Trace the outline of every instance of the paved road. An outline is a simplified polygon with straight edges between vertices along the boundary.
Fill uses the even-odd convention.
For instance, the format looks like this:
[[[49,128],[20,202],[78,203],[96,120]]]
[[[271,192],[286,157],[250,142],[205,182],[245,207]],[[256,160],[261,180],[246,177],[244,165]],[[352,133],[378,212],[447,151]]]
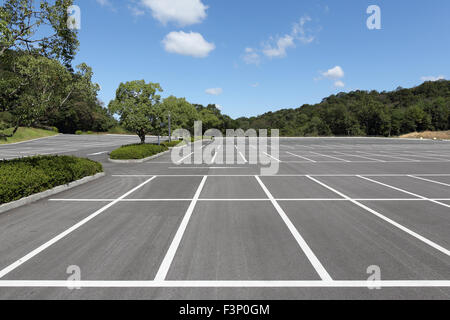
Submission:
[[[9,159],[39,155],[57,154],[68,155],[73,155],[85,157],[94,157],[111,151],[122,145],[136,143],[140,141],[137,136],[117,135],[61,135],[14,144],[0,145],[0,160],[5,159]],[[156,137],[147,137],[148,142],[157,141]]]
[[[270,153],[272,162],[280,167],[275,176],[261,176],[261,164],[247,164],[255,150],[247,146],[231,148],[197,145],[180,157],[185,159],[177,164],[167,155],[147,163],[120,165],[106,162],[107,154],[92,156],[104,163],[107,174],[104,178],[32,204],[0,215],[0,299],[344,299],[450,299],[450,142],[356,138],[317,139],[281,139],[279,153]],[[80,290],[67,289],[69,266],[77,266],[81,273]],[[195,157],[189,153],[200,149],[212,152],[205,164],[186,163]],[[369,280],[380,274],[379,289],[369,289]],[[88,151],[94,153],[104,151],[102,145]],[[234,159],[240,163],[221,163],[222,159]]]

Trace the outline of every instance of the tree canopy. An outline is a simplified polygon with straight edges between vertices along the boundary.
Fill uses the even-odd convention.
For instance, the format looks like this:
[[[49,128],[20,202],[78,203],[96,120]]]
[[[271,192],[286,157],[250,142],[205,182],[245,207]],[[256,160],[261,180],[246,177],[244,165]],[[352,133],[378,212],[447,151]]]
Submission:
[[[157,93],[163,91],[158,83],[146,83],[144,79],[120,84],[117,90],[115,99],[111,101],[108,108],[112,114],[117,114],[120,118],[121,124],[128,130],[136,133],[140,138],[142,143],[145,143],[145,136],[160,129],[161,122],[158,105],[161,97]]]

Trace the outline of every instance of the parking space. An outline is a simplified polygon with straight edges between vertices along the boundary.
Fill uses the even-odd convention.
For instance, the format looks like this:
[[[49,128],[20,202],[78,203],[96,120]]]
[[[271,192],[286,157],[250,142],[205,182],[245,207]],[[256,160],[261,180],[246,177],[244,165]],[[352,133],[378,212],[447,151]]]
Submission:
[[[304,297],[341,298],[402,298],[409,297],[449,299],[450,292],[450,161],[424,158],[450,153],[450,144],[431,141],[364,139],[281,139],[280,153],[259,155],[279,165],[278,173],[270,176],[260,175],[262,164],[172,163],[169,154],[148,163],[126,165],[106,164],[106,177],[0,216],[0,299],[16,294],[27,298],[85,297],[121,298],[125,293],[128,297],[181,298],[204,297],[205,292],[212,292],[210,298],[232,295],[236,298],[273,296],[275,290],[279,297],[297,299]],[[69,294],[66,281],[70,276],[67,271],[71,265],[81,270],[80,290]],[[248,147],[235,149],[234,158],[249,159],[255,150]],[[382,290],[369,290],[374,270],[380,272],[377,284]]]
[[[25,265],[19,267],[4,277],[5,280],[12,279],[26,280],[30,279],[41,280],[64,280],[68,278],[67,267],[76,265],[82,272],[81,276],[85,280],[153,280],[175,233],[188,206],[188,203],[151,202],[153,204],[137,203],[131,207],[125,203],[118,204],[93,220],[88,224],[84,225],[34,258]]]
[[[309,202],[305,203],[281,202],[282,206],[295,225],[321,261],[334,280],[367,280],[370,266],[375,266],[381,270],[383,280],[398,280],[449,279],[450,273],[448,266],[448,258],[423,243],[400,232],[396,228],[350,202],[335,202],[331,204],[323,202]]]
[[[314,280],[320,279],[306,256],[301,250],[287,228],[270,203],[252,202],[203,202],[198,204],[189,225],[167,277],[168,280]]]

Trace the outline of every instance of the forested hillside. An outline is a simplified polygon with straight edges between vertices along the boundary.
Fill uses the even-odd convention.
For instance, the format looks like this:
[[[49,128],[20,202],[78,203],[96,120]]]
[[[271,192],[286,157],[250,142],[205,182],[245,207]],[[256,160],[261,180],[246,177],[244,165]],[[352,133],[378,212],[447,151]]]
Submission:
[[[269,128],[280,129],[280,134],[286,136],[315,136],[320,135],[325,136],[329,135],[350,136],[394,136],[410,132],[430,130],[450,130],[450,81],[441,80],[433,82],[426,82],[417,87],[409,89],[399,88],[393,92],[361,91],[356,91],[329,96],[320,103],[313,105],[304,105],[296,109],[285,109],[275,112],[270,112],[256,117],[246,118],[240,118],[235,121],[234,127],[239,127],[243,129],[254,128]]]

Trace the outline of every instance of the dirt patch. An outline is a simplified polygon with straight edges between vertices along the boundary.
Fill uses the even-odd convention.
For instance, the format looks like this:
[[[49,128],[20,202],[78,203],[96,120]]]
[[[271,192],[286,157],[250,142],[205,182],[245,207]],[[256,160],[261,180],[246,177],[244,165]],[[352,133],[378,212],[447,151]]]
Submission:
[[[446,140],[450,140],[450,131],[427,131],[423,132],[419,132],[421,133],[415,132],[411,133],[400,136],[400,138],[418,138],[429,139]]]

